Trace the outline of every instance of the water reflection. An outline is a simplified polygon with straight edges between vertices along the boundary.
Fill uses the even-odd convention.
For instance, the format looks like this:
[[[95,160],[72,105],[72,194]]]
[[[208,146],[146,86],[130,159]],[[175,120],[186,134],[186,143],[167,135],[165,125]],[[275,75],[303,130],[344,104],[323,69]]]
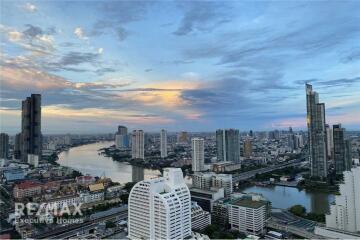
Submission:
[[[113,142],[105,141],[81,146],[72,148],[59,154],[59,158],[58,162],[60,165],[67,166],[71,167],[85,174],[89,174],[95,176],[103,176],[110,177],[113,181],[123,183],[130,182],[134,179],[147,179],[156,177],[160,175],[160,171],[156,170],[146,169],[139,167],[131,166],[130,164],[113,161],[112,159],[99,154],[98,150],[102,148],[110,146],[114,144]]]
[[[281,208],[285,209],[297,204],[305,206],[307,210],[312,212],[319,213],[327,213],[329,210],[329,206],[334,200],[334,195],[325,193],[300,191],[299,189],[295,188],[281,186],[267,187],[251,186],[253,187],[248,187],[241,190],[242,192],[251,193],[261,193],[265,197],[272,202],[272,206],[276,208]]]

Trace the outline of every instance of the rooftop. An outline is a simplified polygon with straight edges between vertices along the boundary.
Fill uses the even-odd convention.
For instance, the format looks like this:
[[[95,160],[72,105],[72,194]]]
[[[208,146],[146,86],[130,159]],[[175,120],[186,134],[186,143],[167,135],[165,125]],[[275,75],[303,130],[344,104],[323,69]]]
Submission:
[[[25,181],[23,182],[22,182],[16,185],[15,187],[19,188],[20,189],[24,189],[36,187],[41,186],[41,184],[33,181]]]
[[[231,205],[242,206],[240,207],[254,208],[256,209],[261,207],[267,204],[266,202],[261,200],[257,201],[256,201],[249,199],[237,199],[239,200],[235,200],[230,203]]]

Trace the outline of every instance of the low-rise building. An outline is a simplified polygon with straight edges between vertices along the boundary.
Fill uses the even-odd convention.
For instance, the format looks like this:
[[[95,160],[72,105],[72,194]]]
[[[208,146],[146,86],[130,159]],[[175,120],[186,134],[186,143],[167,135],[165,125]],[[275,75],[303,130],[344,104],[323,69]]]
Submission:
[[[228,162],[216,162],[218,163],[214,163],[212,167],[212,170],[217,173],[221,173],[235,171],[241,169],[241,165],[240,163]]]
[[[196,202],[192,202],[191,209],[191,222],[192,230],[196,230],[200,231],[204,230],[207,226],[211,224],[211,216],[209,212],[203,210]]]
[[[32,181],[30,181],[28,180],[15,185],[13,192],[14,198],[20,199],[23,198],[28,197],[32,197],[41,194],[42,189],[42,185],[39,183]]]
[[[224,189],[222,188],[212,188],[209,190],[200,189],[196,188],[191,188],[190,190],[191,196],[191,200],[197,202],[197,204],[201,206],[202,209],[211,213],[214,202],[220,199],[224,198]]]

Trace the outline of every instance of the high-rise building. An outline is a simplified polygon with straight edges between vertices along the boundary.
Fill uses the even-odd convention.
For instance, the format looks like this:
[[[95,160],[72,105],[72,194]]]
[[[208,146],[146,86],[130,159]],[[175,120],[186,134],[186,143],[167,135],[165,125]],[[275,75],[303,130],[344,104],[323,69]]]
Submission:
[[[327,124],[325,125],[326,133],[326,141],[327,157],[329,159],[333,159],[333,149],[334,145],[333,138],[333,131],[329,125]]]
[[[132,182],[138,182],[144,180],[144,168],[142,167],[133,165],[132,167],[131,165],[132,171]]]
[[[22,117],[21,150],[21,157],[23,161],[27,161],[27,155],[30,154],[38,155],[41,160],[42,149],[42,145],[41,122],[41,94],[31,94],[31,97],[27,97],[26,99],[22,101]]]
[[[3,159],[7,159],[9,156],[9,138],[8,134],[4,133],[0,133],[0,159],[3,158]]]
[[[127,127],[119,125],[118,128],[118,130],[116,134],[123,135],[127,135],[128,133]]]
[[[161,158],[166,158],[167,156],[167,134],[166,130],[162,129],[160,132],[160,148]]]
[[[243,153],[244,157],[249,158],[250,158],[250,157],[252,154],[252,144],[251,140],[247,138],[246,140],[245,138],[244,144],[244,148],[243,146],[244,150]]]
[[[223,188],[224,190],[224,196],[226,197],[230,197],[230,196],[233,192],[233,188],[232,175],[230,174],[216,174],[212,179],[212,187],[219,188]]]
[[[234,129],[230,129],[222,130],[224,129],[220,129],[216,131],[216,135],[217,157],[217,161],[225,161],[240,162],[240,143],[239,130]]]
[[[333,125],[333,138],[334,152],[335,170],[337,174],[342,174],[344,170],[345,171],[350,171],[352,166],[352,162],[350,157],[346,154],[347,150],[346,142],[345,137],[345,128],[342,128],[340,123],[335,125]]]
[[[183,131],[179,133],[178,138],[178,143],[183,144],[189,143],[188,142],[188,133],[185,131]]]
[[[310,170],[311,176],[323,178],[326,178],[328,173],[327,160],[326,140],[325,121],[325,103],[319,103],[319,98],[318,93],[312,90],[312,86],[306,83],[307,114],[308,137],[310,165]]]
[[[196,172],[197,171],[203,171],[204,169],[204,139],[202,138],[192,138],[191,143],[192,141],[192,171]]]
[[[191,203],[190,192],[184,180],[182,171],[178,168],[164,168],[163,177],[139,182],[133,187],[130,193],[128,203],[128,237],[131,239],[184,239],[191,236]]]
[[[134,130],[132,134],[132,158],[144,159],[144,134],[143,130]]]
[[[335,204],[330,205],[330,214],[326,215],[326,227],[340,230],[344,231],[355,232],[360,232],[360,167],[356,167],[351,169],[351,171],[344,171],[344,183],[339,185],[340,195],[335,195]]]
[[[15,135],[14,150],[13,158],[16,159],[21,159],[21,144],[22,140],[21,133],[19,133]]]

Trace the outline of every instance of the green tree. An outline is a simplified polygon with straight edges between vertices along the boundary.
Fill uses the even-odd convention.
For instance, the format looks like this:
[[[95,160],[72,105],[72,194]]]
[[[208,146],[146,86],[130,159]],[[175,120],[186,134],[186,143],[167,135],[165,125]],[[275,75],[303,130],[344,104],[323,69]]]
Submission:
[[[292,213],[297,216],[301,216],[301,217],[305,216],[306,212],[306,208],[304,206],[300,205],[295,205],[293,206],[288,210]]]

